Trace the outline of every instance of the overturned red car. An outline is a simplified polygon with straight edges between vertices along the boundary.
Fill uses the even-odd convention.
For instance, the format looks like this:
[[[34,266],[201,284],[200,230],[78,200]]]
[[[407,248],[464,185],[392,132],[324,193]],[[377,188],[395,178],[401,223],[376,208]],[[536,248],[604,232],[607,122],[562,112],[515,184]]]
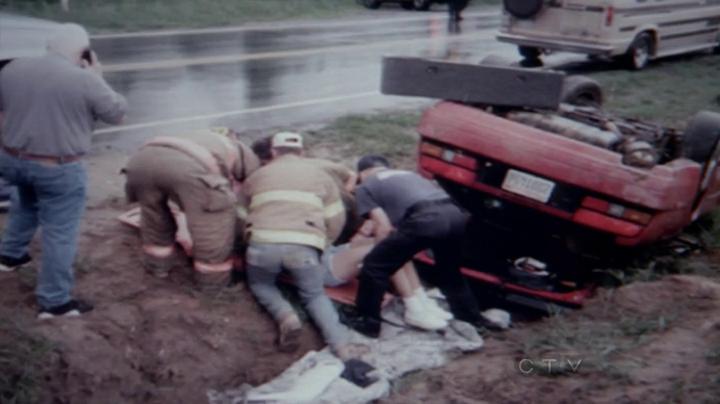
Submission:
[[[432,78],[422,77],[422,92],[428,95],[439,92],[464,102],[443,101],[426,110],[419,125],[418,171],[425,176],[434,179],[473,215],[467,239],[465,274],[475,279],[495,284],[518,300],[531,296],[577,306],[588,294],[588,274],[602,260],[623,254],[630,247],[646,245],[677,234],[701,215],[715,208],[720,201],[720,176],[717,163],[720,156],[720,114],[706,111],[695,114],[684,132],[645,122],[611,116],[596,108],[560,103],[561,85],[556,85],[556,78],[518,69],[493,68],[476,66],[470,69],[481,75],[498,75],[488,80],[504,90],[496,93],[474,94],[454,93],[445,86],[433,89]],[[512,89],[513,83],[533,83],[533,79],[545,82],[545,98],[538,98],[541,108],[505,101],[521,93]],[[395,61],[394,71],[402,64],[426,64],[425,70],[430,76],[460,67],[440,62],[413,60]],[[419,263],[432,263],[429,256],[420,256]],[[398,84],[388,85],[391,92],[398,93]]]

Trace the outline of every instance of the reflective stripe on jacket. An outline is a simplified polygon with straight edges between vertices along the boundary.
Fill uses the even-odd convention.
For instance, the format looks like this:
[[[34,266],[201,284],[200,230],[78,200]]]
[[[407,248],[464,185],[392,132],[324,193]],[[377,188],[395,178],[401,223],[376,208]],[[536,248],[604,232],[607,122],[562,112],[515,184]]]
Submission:
[[[345,212],[336,183],[326,172],[314,164],[301,157],[293,155],[285,155],[276,159],[250,176],[244,185],[244,193],[247,199],[248,214],[246,232],[251,242],[262,243],[285,243],[307,245],[322,250],[339,235],[345,220]]]

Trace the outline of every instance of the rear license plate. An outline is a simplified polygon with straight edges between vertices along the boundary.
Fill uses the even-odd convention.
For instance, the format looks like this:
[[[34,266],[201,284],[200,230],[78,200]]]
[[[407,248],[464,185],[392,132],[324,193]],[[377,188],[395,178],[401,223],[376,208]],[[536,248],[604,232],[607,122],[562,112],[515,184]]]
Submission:
[[[512,193],[518,194],[543,203],[547,203],[555,187],[555,183],[526,173],[510,169],[506,175],[501,188]]]

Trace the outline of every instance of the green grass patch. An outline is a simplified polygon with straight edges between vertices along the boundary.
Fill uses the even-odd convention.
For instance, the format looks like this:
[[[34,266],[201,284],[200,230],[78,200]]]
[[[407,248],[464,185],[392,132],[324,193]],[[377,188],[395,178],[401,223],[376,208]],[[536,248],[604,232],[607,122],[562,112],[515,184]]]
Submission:
[[[273,21],[292,19],[320,19],[338,17],[348,17],[361,13],[371,16],[372,11],[367,10],[354,0],[165,0],[70,0],[70,10],[66,12],[61,8],[59,0],[0,0],[0,6],[3,10],[50,20],[75,22],[83,25],[93,32],[139,31],[144,30],[211,27],[243,24],[249,22]],[[476,0],[477,5],[498,5],[500,0]]]
[[[524,356],[538,362],[543,358],[553,358],[558,360],[558,365],[564,364],[567,358],[575,362],[582,360],[581,366],[577,366],[578,371],[586,373],[599,372],[619,381],[627,381],[631,371],[642,366],[640,362],[626,358],[623,354],[649,342],[660,332],[669,328],[676,315],[659,313],[647,315],[628,314],[609,307],[609,315],[604,319],[593,317],[581,317],[570,322],[561,314],[552,316],[523,343],[522,350]],[[557,366],[552,372],[538,372],[541,376],[558,376],[572,373],[568,367]]]
[[[618,115],[657,122],[671,127],[684,128],[690,117],[700,110],[720,111],[720,80],[717,74],[720,69],[720,55],[697,54],[688,56],[662,59],[650,65],[646,70],[640,71],[614,70],[595,73],[591,76],[602,84],[606,97],[605,109]]]
[[[397,165],[403,167],[411,166],[415,158],[418,136],[415,128],[420,118],[420,111],[416,112],[400,112],[345,116],[338,119],[325,128],[307,133],[307,138],[311,151],[325,146],[334,150],[332,157],[341,158],[350,158],[368,154],[381,154],[391,159]]]
[[[94,32],[103,31],[129,31],[176,28],[192,28],[240,24],[248,22],[301,18],[326,18],[352,14],[361,10],[360,6],[351,1],[325,0],[207,0],[200,1],[194,0],[70,0],[70,11],[66,12],[62,10],[58,1],[26,0],[0,0],[0,5],[7,10],[35,17],[59,21],[71,21],[84,25]]]
[[[0,402],[9,404],[16,403],[36,403],[41,402],[41,397],[48,358],[54,348],[52,344],[44,338],[29,331],[30,324],[14,318],[9,311],[3,310],[0,315],[3,320],[0,325]]]

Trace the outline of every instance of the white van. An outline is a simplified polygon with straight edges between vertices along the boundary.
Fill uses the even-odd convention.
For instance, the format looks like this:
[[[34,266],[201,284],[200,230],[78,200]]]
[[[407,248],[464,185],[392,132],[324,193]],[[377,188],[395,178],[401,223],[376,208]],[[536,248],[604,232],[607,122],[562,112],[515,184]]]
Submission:
[[[540,53],[557,50],[582,53],[593,55],[615,57],[623,60],[632,69],[642,69],[650,60],[660,57],[709,49],[718,49],[720,38],[720,0],[504,0],[503,18],[498,36],[499,40],[519,45],[520,54],[529,60],[539,60]]]

